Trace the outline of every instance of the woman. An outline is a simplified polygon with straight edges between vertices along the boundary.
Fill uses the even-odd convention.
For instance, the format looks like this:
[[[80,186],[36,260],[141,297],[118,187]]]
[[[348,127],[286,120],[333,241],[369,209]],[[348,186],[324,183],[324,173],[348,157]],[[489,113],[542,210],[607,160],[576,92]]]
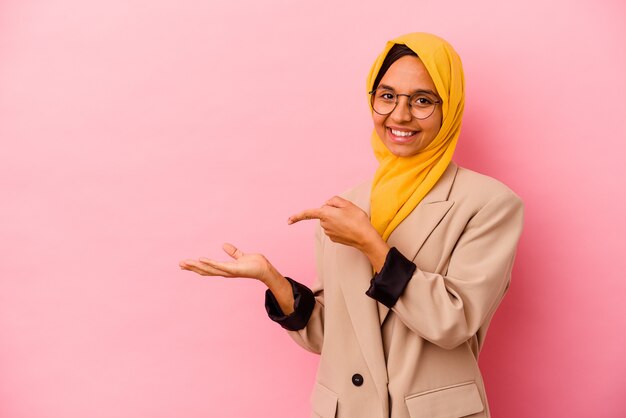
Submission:
[[[223,263],[204,258],[182,262],[180,267],[204,275],[257,278],[267,285],[266,308],[270,317],[287,329],[294,340],[306,349],[322,355],[312,398],[313,417],[489,417],[489,409],[477,360],[490,321],[507,289],[523,220],[523,201],[507,187],[496,180],[456,165],[451,159],[460,131],[464,102],[464,80],[460,58],[447,42],[431,34],[413,33],[389,41],[371,69],[367,83],[374,126],[371,143],[380,164],[373,179],[327,201],[322,207],[306,210],[288,219],[290,224],[306,219],[320,219],[315,235],[318,278],[312,289],[280,274],[261,254],[245,254],[228,243],[223,249],[235,260]]]

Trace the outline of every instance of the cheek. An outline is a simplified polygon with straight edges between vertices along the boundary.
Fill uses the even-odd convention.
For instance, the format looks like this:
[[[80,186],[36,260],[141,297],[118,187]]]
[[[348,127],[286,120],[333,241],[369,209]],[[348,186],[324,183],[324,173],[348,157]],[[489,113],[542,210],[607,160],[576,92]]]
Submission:
[[[379,135],[384,132],[385,128],[384,125],[386,118],[386,116],[382,116],[375,113],[373,113],[372,117],[375,129]]]
[[[440,111],[436,111],[431,117],[426,120],[428,121],[423,121],[422,124],[428,131],[430,135],[433,139],[436,136],[441,128],[442,122],[442,115]]]

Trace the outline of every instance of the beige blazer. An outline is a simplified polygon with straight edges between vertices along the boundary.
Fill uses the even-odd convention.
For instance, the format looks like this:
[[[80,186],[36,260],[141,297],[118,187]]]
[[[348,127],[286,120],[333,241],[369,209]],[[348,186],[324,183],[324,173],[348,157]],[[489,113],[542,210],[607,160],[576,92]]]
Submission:
[[[306,327],[298,331],[289,331],[292,338],[305,349],[321,355],[316,381],[311,398],[313,417],[334,418],[422,418],[489,417],[488,403],[477,361],[491,318],[508,288],[517,245],[523,222],[523,202],[514,192],[497,180],[458,166],[452,162],[434,187],[407,218],[393,232],[387,242],[416,264],[417,268],[405,291],[391,311],[366,295],[372,276],[372,267],[364,254],[354,248],[331,242],[318,225],[316,233],[316,253],[318,277],[312,288],[316,298],[314,311]],[[368,213],[371,181],[367,181],[342,195]]]

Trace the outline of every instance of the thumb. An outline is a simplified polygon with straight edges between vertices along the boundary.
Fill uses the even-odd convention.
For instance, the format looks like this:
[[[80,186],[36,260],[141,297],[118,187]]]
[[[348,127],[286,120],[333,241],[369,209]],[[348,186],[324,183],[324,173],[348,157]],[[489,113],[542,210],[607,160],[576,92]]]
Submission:
[[[326,201],[325,205],[331,206],[333,207],[340,208],[348,206],[351,202],[338,196],[333,196],[333,197]]]
[[[233,245],[229,243],[224,243],[222,248],[229,256],[235,259],[238,259],[244,255],[244,253]]]

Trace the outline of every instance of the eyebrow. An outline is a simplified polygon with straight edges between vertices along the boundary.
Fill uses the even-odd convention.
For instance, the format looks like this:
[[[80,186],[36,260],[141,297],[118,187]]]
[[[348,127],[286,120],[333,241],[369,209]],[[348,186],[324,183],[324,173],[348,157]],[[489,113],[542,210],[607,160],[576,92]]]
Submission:
[[[412,94],[421,93],[425,93],[438,97],[438,95],[433,91],[429,89],[418,89],[410,93],[412,96]],[[387,85],[381,84],[380,83],[378,87],[381,88],[394,91],[395,93],[395,89]]]

